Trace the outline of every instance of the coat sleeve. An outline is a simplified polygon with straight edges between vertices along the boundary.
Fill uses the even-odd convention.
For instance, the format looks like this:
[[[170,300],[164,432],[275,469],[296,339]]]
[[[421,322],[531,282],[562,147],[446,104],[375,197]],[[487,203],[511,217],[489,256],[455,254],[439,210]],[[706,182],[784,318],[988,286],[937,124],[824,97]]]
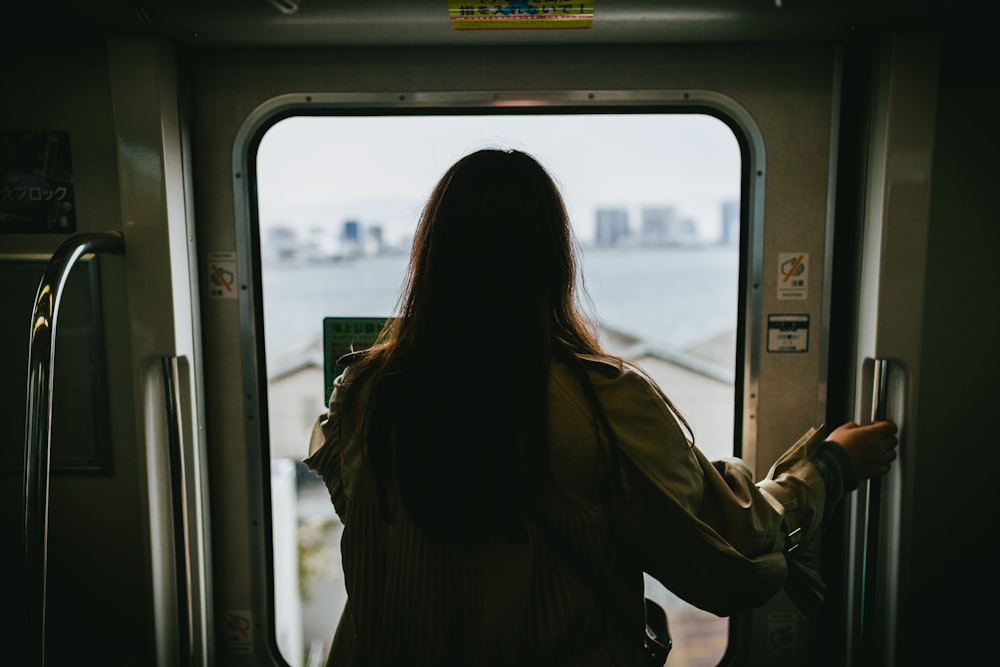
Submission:
[[[330,402],[330,409],[318,417],[312,428],[307,456],[303,461],[309,470],[313,471],[322,479],[328,490],[335,510],[343,522],[348,515],[348,500],[342,470],[343,447],[344,441],[342,423],[342,416],[337,409],[337,386],[342,378],[338,376]]]
[[[617,499],[613,504],[615,526],[640,560],[643,569],[689,603],[722,616],[764,604],[783,587],[795,590],[802,573],[786,551],[791,533],[803,548],[817,531],[823,513],[824,485],[818,470],[808,461],[808,444],[820,440],[817,432],[811,432],[785,454],[761,485],[755,484],[745,463],[737,459],[710,461],[688,440],[659,388],[639,371],[626,365],[620,373],[594,379],[598,396],[617,439]],[[821,584],[810,587],[821,594]]]

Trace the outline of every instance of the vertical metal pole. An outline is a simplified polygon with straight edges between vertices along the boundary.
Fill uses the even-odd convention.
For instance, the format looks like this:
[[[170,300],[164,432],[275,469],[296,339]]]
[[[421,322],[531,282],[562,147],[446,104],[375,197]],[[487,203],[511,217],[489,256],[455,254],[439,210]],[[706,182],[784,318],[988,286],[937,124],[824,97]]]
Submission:
[[[861,628],[860,646],[862,665],[874,665],[876,656],[875,633],[876,616],[875,611],[878,591],[876,574],[878,565],[879,530],[881,519],[881,478],[873,477],[868,482],[867,504],[865,522],[865,547],[862,571]],[[884,420],[886,415],[886,401],[889,361],[877,358],[874,362],[871,423]]]
[[[121,233],[79,234],[64,241],[52,256],[40,282],[30,323],[29,338],[23,490],[23,575],[25,620],[26,664],[45,665],[45,610],[47,554],[48,490],[50,469],[53,369],[55,358],[56,325],[64,286],[76,261],[85,254],[99,252],[122,253],[124,246]]]
[[[160,360],[164,383],[164,387],[171,495],[175,571],[177,596],[178,634],[179,667],[185,667],[194,664],[195,655],[193,619],[193,594],[191,590],[190,533],[188,520],[186,472],[181,433],[181,404],[179,394],[178,364],[176,357],[164,357]]]

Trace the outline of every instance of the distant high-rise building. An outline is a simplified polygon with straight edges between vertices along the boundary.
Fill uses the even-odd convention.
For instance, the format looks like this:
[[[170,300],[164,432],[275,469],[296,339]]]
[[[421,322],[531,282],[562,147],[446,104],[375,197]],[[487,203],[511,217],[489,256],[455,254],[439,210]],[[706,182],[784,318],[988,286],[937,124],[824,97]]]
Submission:
[[[692,244],[697,243],[698,239],[697,224],[695,219],[689,217],[679,220],[677,227],[677,243],[682,244]]]
[[[720,238],[720,243],[725,244],[733,244],[737,242],[739,236],[740,226],[740,212],[739,201],[735,200],[722,202],[722,226]]]
[[[372,225],[367,229],[368,244],[373,254],[380,254],[384,252],[385,248],[384,231],[381,225]]]
[[[644,208],[641,213],[641,219],[640,242],[644,245],[663,245],[671,242],[671,236],[676,234],[676,209],[672,207],[655,207],[651,208]]]
[[[266,247],[270,258],[281,260],[288,260],[294,258],[298,250],[298,236],[295,229],[289,226],[279,225],[268,230],[267,236],[268,242]]]
[[[313,262],[333,261],[339,258],[338,243],[332,228],[321,225],[314,225],[308,230],[303,247],[303,255],[306,260]]]
[[[340,237],[342,253],[346,257],[356,257],[363,254],[361,231],[361,226],[359,222],[355,220],[345,220],[342,225]]]
[[[645,245],[688,245],[697,241],[697,229],[695,221],[690,218],[679,219],[675,207],[669,206],[643,208],[642,213],[642,227],[641,242]]]
[[[343,223],[341,236],[341,240],[348,242],[356,242],[360,240],[360,226],[358,221],[354,220],[348,220]]]
[[[617,245],[629,236],[627,208],[599,208],[596,212],[596,232],[595,243],[599,246],[613,246]]]

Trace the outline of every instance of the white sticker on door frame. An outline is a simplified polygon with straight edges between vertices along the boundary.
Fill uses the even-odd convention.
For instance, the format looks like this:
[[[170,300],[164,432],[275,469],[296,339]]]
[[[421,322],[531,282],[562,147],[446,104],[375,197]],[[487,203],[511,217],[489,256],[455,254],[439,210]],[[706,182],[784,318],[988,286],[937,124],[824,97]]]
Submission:
[[[809,339],[809,314],[773,314],[767,316],[767,351],[771,353],[803,353],[808,351]]]
[[[207,256],[208,262],[208,296],[214,298],[232,299],[237,297],[236,274],[236,258],[234,252],[208,252]]]
[[[778,269],[777,298],[781,300],[803,300],[808,297],[809,253],[784,252],[779,254]]]

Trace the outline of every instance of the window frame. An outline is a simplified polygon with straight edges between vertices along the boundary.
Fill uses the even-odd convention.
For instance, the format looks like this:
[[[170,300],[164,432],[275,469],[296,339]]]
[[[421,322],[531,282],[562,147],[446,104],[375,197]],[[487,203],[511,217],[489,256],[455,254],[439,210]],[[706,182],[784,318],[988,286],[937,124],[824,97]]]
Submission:
[[[550,91],[375,93],[328,93],[280,95],[258,106],[241,125],[232,147],[232,185],[235,196],[236,274],[243,277],[238,295],[243,410],[247,416],[246,430],[248,502],[263,538],[250,544],[253,617],[265,619],[267,643],[276,664],[287,664],[276,645],[273,555],[266,355],[264,345],[260,221],[258,217],[256,159],[260,142],[272,125],[295,116],[348,116],[574,114],[703,114],[715,117],[731,129],[739,145],[741,161],[740,193],[739,292],[734,397],[733,456],[744,456],[756,450],[756,430],[747,417],[756,413],[758,400],[762,270],[765,157],[762,134],[747,110],[726,95],[706,90],[627,90],[613,91],[558,90]],[[731,663],[741,643],[738,639],[741,623],[730,621],[730,640],[720,665]]]

